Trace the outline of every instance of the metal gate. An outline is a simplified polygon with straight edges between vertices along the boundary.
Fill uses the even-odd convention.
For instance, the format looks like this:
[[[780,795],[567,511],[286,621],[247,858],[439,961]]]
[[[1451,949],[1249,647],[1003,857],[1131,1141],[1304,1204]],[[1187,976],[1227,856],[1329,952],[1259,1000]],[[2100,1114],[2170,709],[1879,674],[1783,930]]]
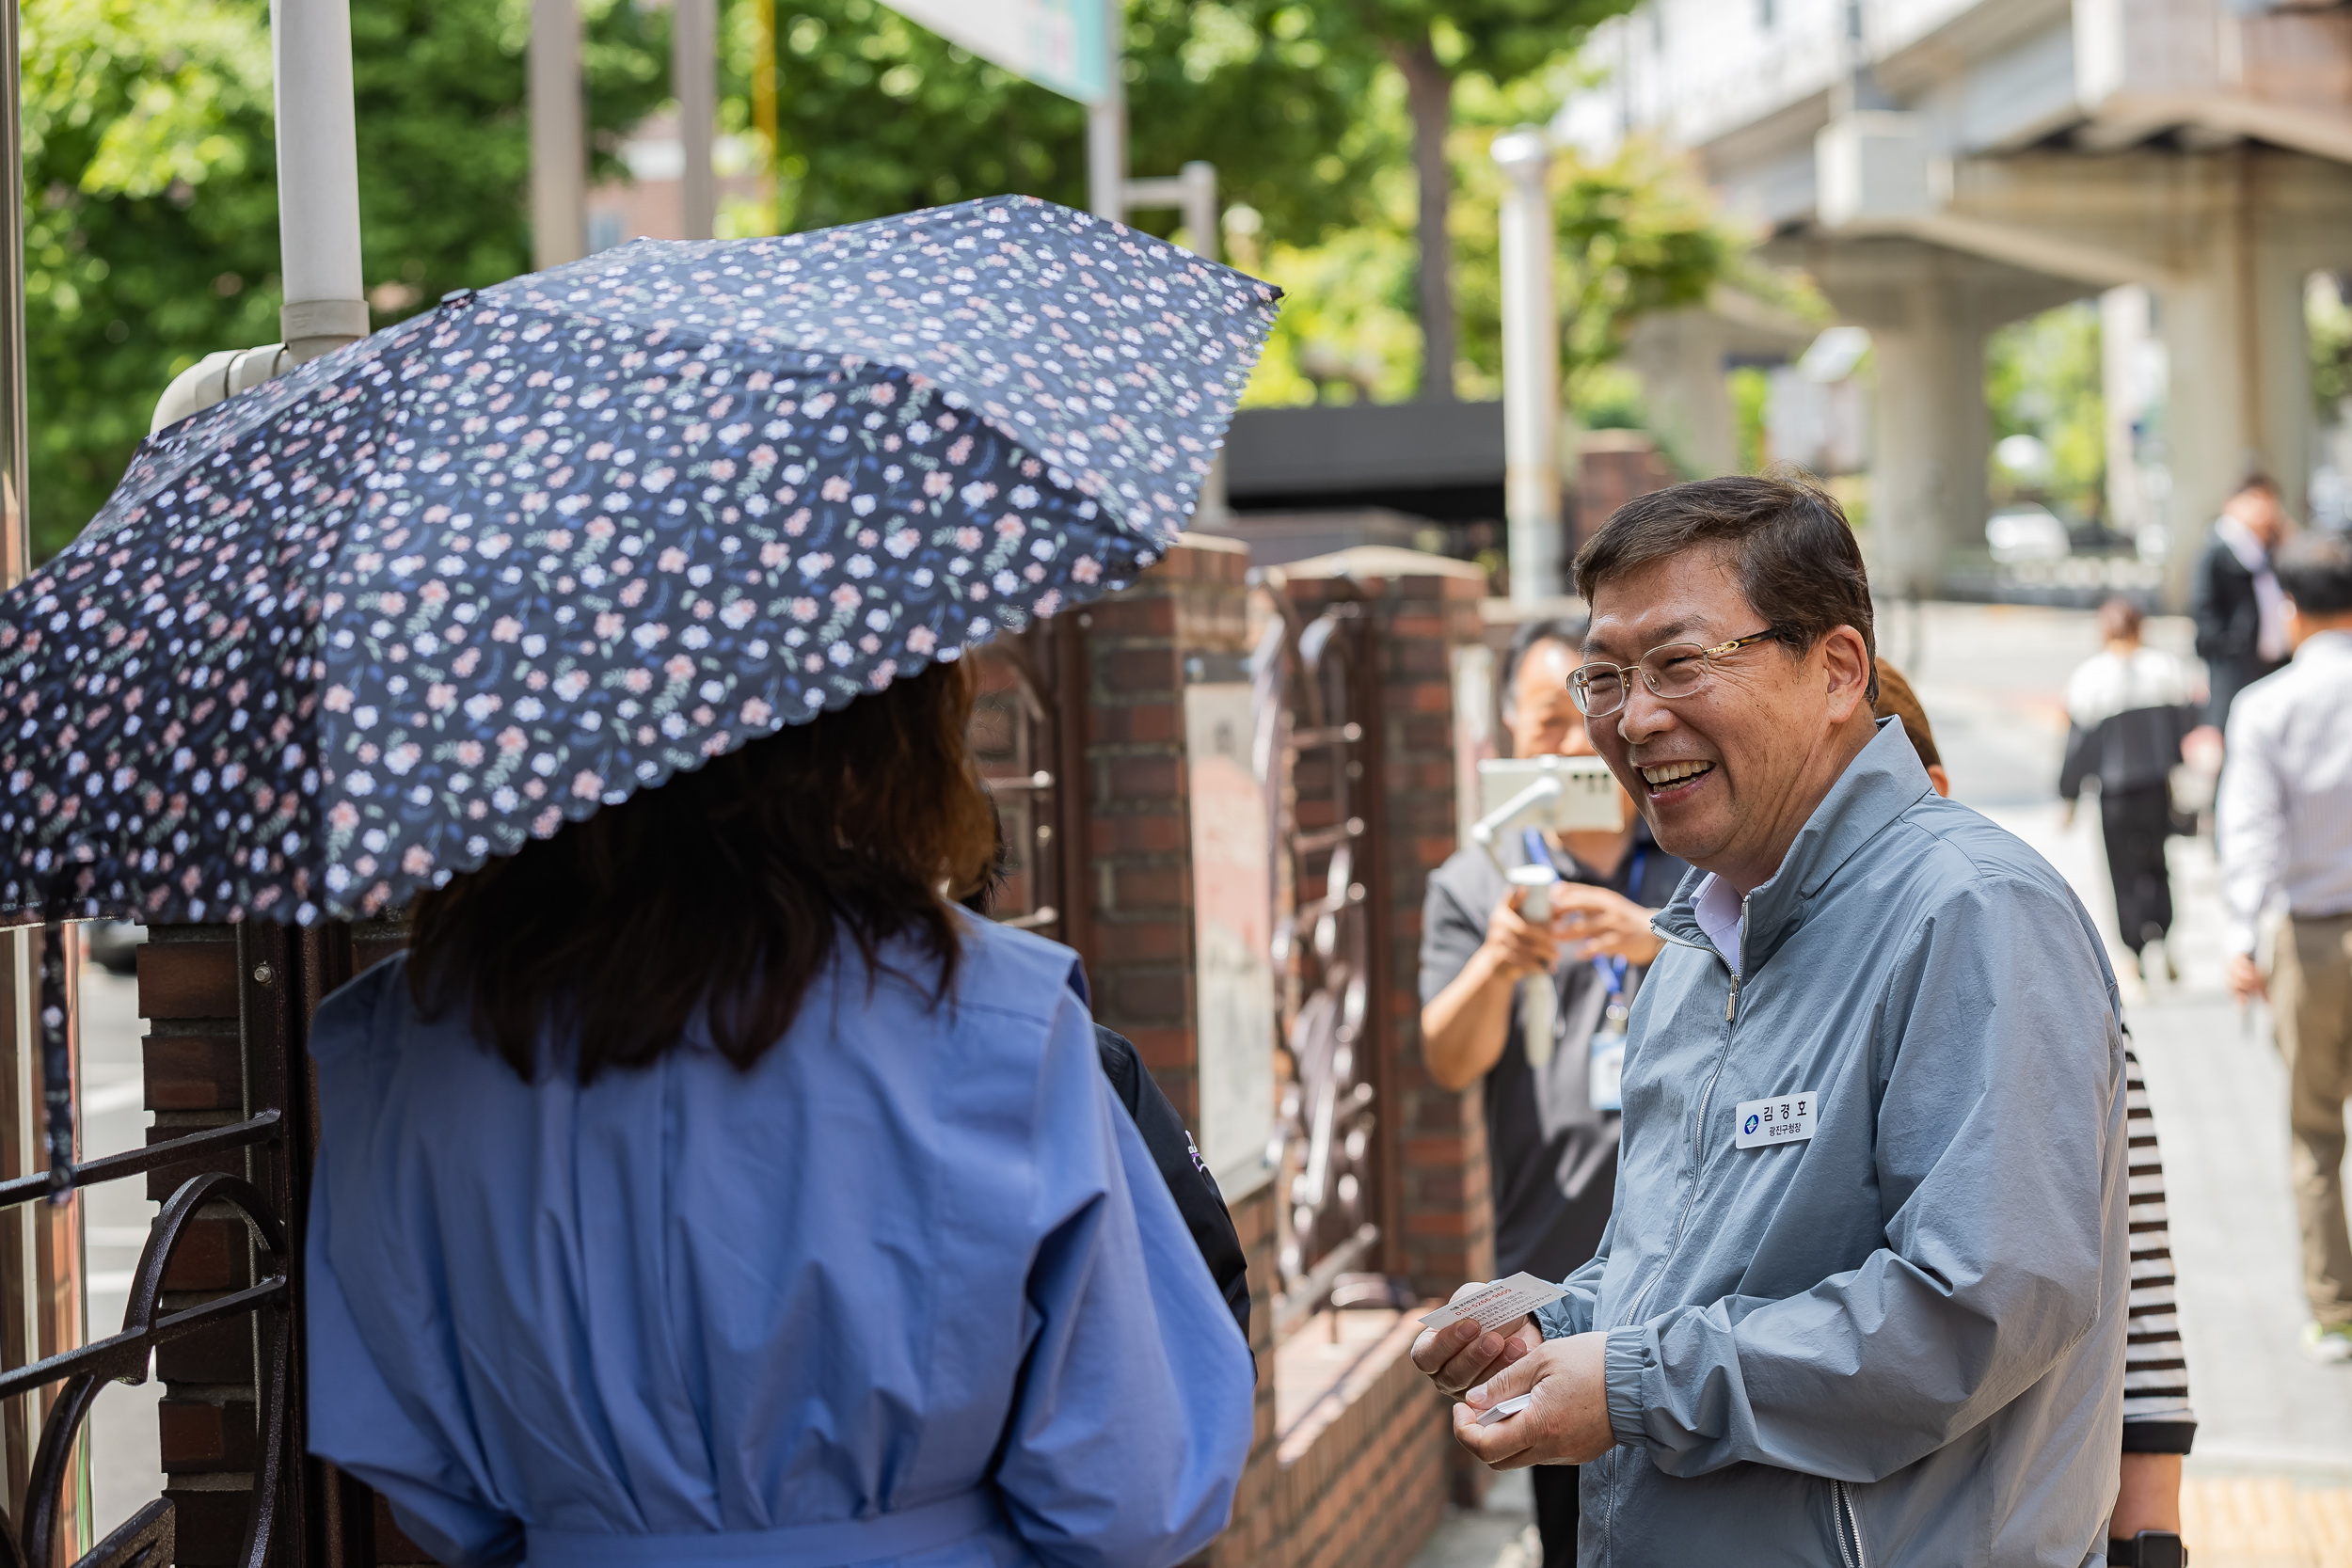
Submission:
[[[1382,737],[1377,694],[1375,622],[1358,602],[1332,603],[1309,619],[1279,587],[1261,591],[1268,615],[1251,662],[1256,693],[1258,771],[1266,782],[1275,903],[1273,931],[1279,1105],[1277,1337],[1326,1306],[1390,1305],[1396,1293],[1383,1268],[1387,1250],[1382,1147],[1387,1103],[1387,1040],[1380,966],[1385,950],[1381,804],[1377,790]]]

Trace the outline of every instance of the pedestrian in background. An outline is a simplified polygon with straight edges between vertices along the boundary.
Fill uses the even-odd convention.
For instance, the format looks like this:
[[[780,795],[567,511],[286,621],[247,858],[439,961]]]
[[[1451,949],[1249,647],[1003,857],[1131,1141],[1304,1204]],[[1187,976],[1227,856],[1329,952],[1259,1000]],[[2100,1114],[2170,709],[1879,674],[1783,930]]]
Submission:
[[[2218,732],[2225,729],[2234,697],[2247,686],[2278,670],[2289,655],[2283,595],[2270,561],[2290,530],[2275,482],[2257,472],[2245,478],[2228,499],[2193,570],[2190,610],[2196,626],[2195,653],[2207,663],[2209,689],[2205,722]]]
[[[973,684],[962,662],[936,665],[574,822],[419,899],[412,945],[326,1000],[311,1032],[321,1131],[307,1254],[311,1448],[387,1496],[403,1529],[451,1568],[771,1561],[1002,1568],[1048,1562],[1168,1566],[1202,1548],[1225,1525],[1254,1428],[1250,1355],[1135,1124],[1113,1100],[1069,950],[954,906],[988,874],[994,826],[966,743]]]
[[[2102,832],[2120,934],[2144,978],[2178,976],[2167,941],[2174,914],[2166,845],[2175,827],[2169,780],[2172,769],[2183,762],[2183,741],[2199,721],[2188,673],[2171,654],[2143,645],[2141,611],[2130,600],[2113,596],[2098,610],[2105,649],[2074,671],[2065,690],[2070,727],[2058,784],[2070,828],[2084,782],[2096,780]]]
[[[1427,885],[1421,961],[1422,1053],[1433,1078],[1456,1090],[1483,1081],[1499,1277],[1524,1271],[1563,1279],[1595,1254],[1612,1212],[1620,1119],[1612,1069],[1597,1097],[1593,1047],[1625,1039],[1626,1019],[1661,942],[1648,925],[1689,868],[1659,847],[1628,800],[1621,831],[1514,838],[1497,847],[1507,864],[1530,864],[1540,854],[1561,879],[1549,888],[1552,922],[1534,924],[1519,914],[1529,890],[1512,888],[1485,847],[1465,847],[1432,875]],[[1503,721],[1515,756],[1591,755],[1593,749],[1567,686],[1586,627],[1581,621],[1545,619],[1523,624],[1511,641],[1502,668]],[[1580,1478],[1572,1465],[1545,1465],[1531,1477],[1547,1568],[1574,1568]],[[1530,1019],[1544,1036],[1530,1047]]]
[[[2178,1538],[2183,1460],[2192,1448],[2196,1426],[2177,1312],[2177,1297],[2156,1124],[2140,1067],[2127,1038],[2124,1059],[2127,1119],[2131,1283],[2123,1396],[2122,1449],[2117,1499],[2107,1526],[2109,1568],[2157,1560],[2142,1557],[2142,1531]],[[1950,799],[1952,789],[1923,705],[1902,673],[1882,657],[1876,661],[1881,689],[1875,710],[1880,717],[1899,719],[1938,795]]]
[[[2312,1318],[2304,1329],[2304,1348],[2318,1361],[2352,1362],[2352,1256],[2341,1171],[2346,1151],[2344,1103],[2352,1095],[2352,536],[2330,534],[2297,539],[2280,551],[2279,566],[2292,664],[2241,692],[2230,723],[2216,815],[2229,920],[2228,980],[2242,1004],[2267,994],[2288,1074],[2293,1177],[2301,1231],[2306,1294]],[[2276,919],[2267,975],[2256,961],[2261,927]]]

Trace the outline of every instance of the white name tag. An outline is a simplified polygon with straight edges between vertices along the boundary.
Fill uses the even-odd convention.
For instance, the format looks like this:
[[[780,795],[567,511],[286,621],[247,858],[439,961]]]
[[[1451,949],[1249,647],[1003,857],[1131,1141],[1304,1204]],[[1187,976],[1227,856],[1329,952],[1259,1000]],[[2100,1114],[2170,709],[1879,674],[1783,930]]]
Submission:
[[[1803,1090],[1787,1096],[1740,1103],[1735,1107],[1736,1147],[1741,1149],[1805,1141],[1813,1135],[1818,1091]]]

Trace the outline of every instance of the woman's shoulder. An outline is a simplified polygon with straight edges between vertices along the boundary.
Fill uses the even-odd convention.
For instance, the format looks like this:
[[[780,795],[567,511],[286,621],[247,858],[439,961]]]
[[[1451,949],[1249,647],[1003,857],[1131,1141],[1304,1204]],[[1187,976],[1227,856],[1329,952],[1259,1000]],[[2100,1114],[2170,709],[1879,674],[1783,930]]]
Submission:
[[[985,1009],[1042,1022],[1049,1021],[1073,994],[1083,1004],[1089,1000],[1082,962],[1073,949],[1037,934],[959,911],[961,947],[954,990],[958,1006]]]
[[[308,1034],[311,1055],[323,1060],[331,1055],[361,1048],[396,1031],[401,1015],[409,1006],[406,971],[409,956],[402,951],[376,963],[321,1000]]]

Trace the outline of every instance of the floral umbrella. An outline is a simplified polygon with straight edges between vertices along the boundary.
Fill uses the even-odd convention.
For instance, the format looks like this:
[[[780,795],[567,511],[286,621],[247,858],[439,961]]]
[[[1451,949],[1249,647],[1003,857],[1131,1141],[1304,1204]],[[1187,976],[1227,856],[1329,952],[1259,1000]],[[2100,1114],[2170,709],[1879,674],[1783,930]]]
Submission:
[[[472,293],[205,411],[151,438],[83,536],[0,600],[0,911],[171,922],[367,917],[684,769],[1070,604],[1119,589],[1167,549],[1189,512],[1272,321],[1278,290],[1122,226],[1027,198],[1002,198],[778,239],[634,245]]]

